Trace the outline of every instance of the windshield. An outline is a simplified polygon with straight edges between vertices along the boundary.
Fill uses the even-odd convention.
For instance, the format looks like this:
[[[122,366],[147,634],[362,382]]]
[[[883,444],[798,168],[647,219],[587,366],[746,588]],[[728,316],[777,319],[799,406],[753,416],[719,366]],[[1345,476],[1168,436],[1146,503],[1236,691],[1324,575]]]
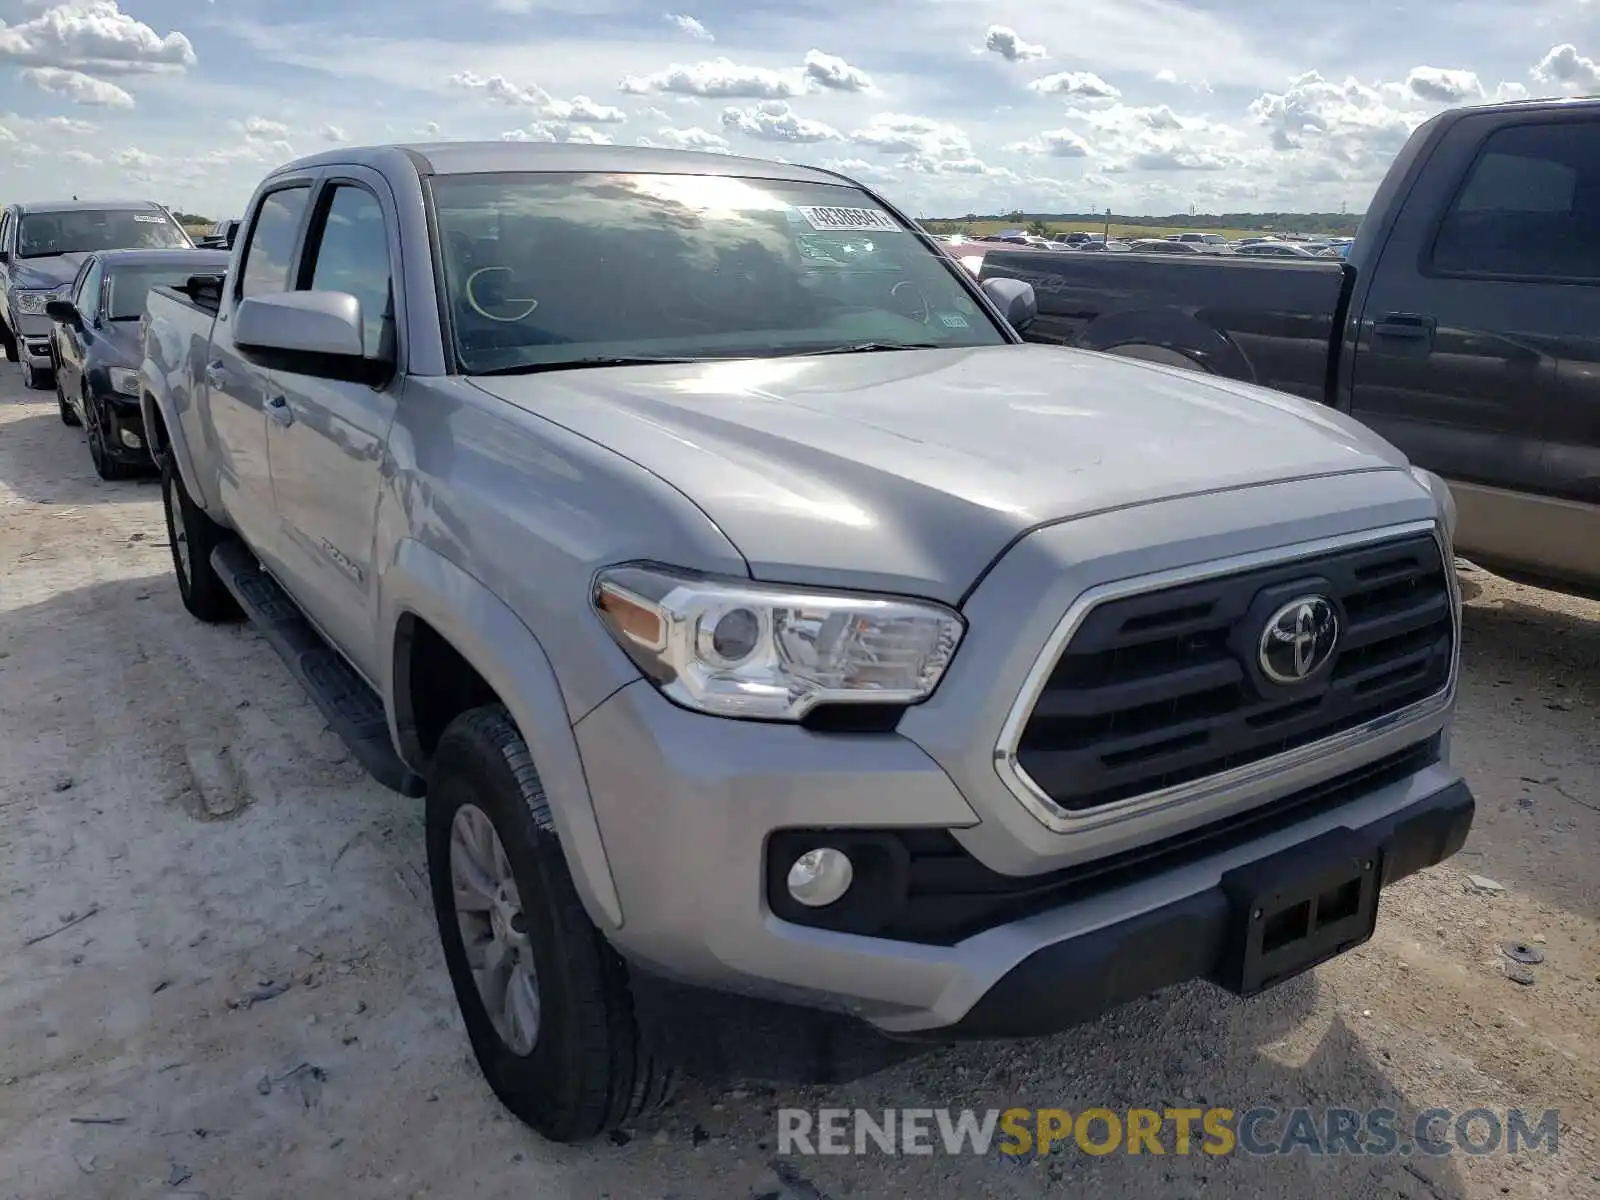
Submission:
[[[961,285],[952,261],[857,189],[842,186],[695,175],[545,174],[438,176],[432,183],[456,353],[465,372],[518,371],[613,357],[740,357],[811,353],[854,347],[999,345],[1008,340]]]
[[[163,213],[152,209],[82,210],[29,213],[21,217],[17,238],[18,256],[25,259],[69,253],[82,253],[113,249],[190,247],[191,243],[181,228]]]
[[[110,275],[105,309],[110,320],[137,320],[143,315],[148,291],[154,286],[182,287],[191,275],[205,271],[192,264],[184,268],[153,266],[125,266],[114,269]]]

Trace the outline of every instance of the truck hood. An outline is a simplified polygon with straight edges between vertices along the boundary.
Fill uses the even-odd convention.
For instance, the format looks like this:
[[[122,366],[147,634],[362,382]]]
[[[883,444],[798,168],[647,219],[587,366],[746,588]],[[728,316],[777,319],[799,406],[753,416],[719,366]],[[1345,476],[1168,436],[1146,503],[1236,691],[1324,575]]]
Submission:
[[[480,389],[615,450],[674,485],[716,522],[747,560],[754,578],[798,583],[841,583],[957,601],[1008,543],[1033,526],[1129,505],[1316,475],[1405,466],[1400,452],[1360,425],[1333,412],[1276,392],[1116,357],[1038,344],[592,369],[473,379]]]
[[[46,290],[72,283],[86,255],[81,253],[68,253],[45,257],[15,259],[11,271],[12,287],[18,289],[37,289]]]

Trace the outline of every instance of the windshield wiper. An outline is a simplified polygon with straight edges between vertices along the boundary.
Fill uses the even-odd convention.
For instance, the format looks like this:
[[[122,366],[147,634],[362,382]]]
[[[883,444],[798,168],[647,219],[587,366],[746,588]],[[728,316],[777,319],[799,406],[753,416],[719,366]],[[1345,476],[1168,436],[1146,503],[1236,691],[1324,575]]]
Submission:
[[[576,369],[618,366],[698,363],[708,361],[706,357],[680,356],[598,356],[561,361],[527,363],[470,372],[474,376],[496,376],[517,375]]]
[[[830,355],[944,348],[935,343],[902,343],[862,342],[852,344],[798,352],[803,355]]]

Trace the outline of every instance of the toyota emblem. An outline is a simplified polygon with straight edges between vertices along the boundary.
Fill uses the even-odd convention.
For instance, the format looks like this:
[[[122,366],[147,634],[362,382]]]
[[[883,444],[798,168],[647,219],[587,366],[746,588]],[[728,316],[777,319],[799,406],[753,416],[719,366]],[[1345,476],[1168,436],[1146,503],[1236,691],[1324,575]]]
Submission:
[[[1339,638],[1340,626],[1337,610],[1328,598],[1314,595],[1294,599],[1280,607],[1268,618],[1258,643],[1258,662],[1263,673],[1273,683],[1284,685],[1299,684],[1312,677],[1331,661]]]

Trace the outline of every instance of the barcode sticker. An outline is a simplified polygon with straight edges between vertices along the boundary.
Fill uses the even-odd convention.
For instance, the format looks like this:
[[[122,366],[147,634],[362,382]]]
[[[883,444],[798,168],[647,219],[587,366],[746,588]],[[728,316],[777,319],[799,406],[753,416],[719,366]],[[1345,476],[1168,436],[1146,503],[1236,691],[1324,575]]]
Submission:
[[[827,232],[842,231],[876,231],[903,232],[898,224],[885,211],[876,209],[806,206],[798,206],[798,211],[814,229]]]
[[[157,215],[135,214],[134,219],[138,223],[166,224],[166,218]]]

